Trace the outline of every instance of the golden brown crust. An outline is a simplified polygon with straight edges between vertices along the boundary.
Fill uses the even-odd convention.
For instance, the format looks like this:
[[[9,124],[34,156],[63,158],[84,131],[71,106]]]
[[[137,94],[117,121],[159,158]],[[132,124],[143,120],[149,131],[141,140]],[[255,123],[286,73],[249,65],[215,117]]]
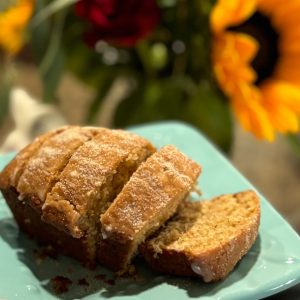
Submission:
[[[22,175],[30,157],[34,155],[39,149],[43,144],[43,143],[51,137],[67,129],[67,126],[62,128],[48,132],[36,138],[32,143],[28,145],[18,153],[14,159],[8,164],[0,174],[0,189],[7,189],[11,186],[13,187],[17,187],[19,180],[20,176]]]
[[[85,142],[92,138],[97,131],[76,126],[70,126],[69,128],[55,135],[49,137],[38,150],[37,152],[32,154],[29,159],[25,169],[20,178],[16,189],[20,195],[20,200],[26,197],[30,203],[30,204],[34,206],[39,210],[41,209],[41,203],[45,202],[46,195],[58,179],[61,171],[64,169],[73,153]],[[34,202],[29,199],[36,198],[40,199],[39,205],[36,207]]]
[[[103,240],[100,241],[98,252],[98,257],[99,261],[107,266],[116,270],[126,268],[137,248],[137,246],[144,238],[162,225],[170,216],[174,214],[179,204],[185,197],[192,188],[200,172],[200,167],[172,146],[165,146],[161,150],[154,154],[143,163],[133,175],[109,208],[101,217],[102,232]],[[114,249],[118,249],[116,256]]]
[[[102,129],[100,134],[80,147],[70,159],[68,164],[61,174],[59,180],[47,196],[46,201],[43,207],[43,220],[50,223],[58,228],[67,232],[75,237],[81,237],[88,228],[90,224],[89,218],[91,213],[97,217],[102,206],[106,206],[112,200],[141,162],[154,152],[153,146],[146,140],[134,134],[119,130],[112,130]],[[123,172],[120,168],[127,168],[124,178],[120,178],[118,183],[116,174]],[[131,165],[128,169],[126,162],[130,161]]]
[[[259,200],[256,194],[252,191],[246,191],[232,195],[226,195],[216,198],[211,201],[190,203],[191,208],[198,213],[198,219],[192,218],[190,220],[191,224],[185,224],[185,228],[178,226],[181,220],[187,220],[186,217],[191,214],[185,206],[178,213],[173,222],[172,221],[156,236],[143,244],[140,248],[142,254],[150,265],[156,270],[167,273],[185,276],[197,276],[202,277],[205,282],[216,281],[224,278],[233,269],[236,264],[248,251],[255,241],[257,236],[260,218],[260,213]],[[174,238],[167,237],[175,231]],[[223,213],[223,220],[217,217],[222,217]],[[224,213],[220,212],[225,208]],[[238,219],[239,212],[241,213]]]

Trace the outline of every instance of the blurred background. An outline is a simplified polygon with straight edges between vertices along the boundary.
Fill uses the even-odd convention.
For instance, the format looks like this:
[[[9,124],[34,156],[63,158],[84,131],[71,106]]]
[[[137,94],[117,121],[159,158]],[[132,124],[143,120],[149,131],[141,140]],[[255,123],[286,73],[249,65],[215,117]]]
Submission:
[[[2,0],[0,4],[0,150],[2,154],[21,149],[40,133],[65,124],[90,124],[98,126],[119,127],[164,120],[177,120],[187,122],[202,131],[270,201],[299,233],[300,231],[300,150],[299,127],[300,101],[300,0],[215,1],[211,0],[132,0],[128,1],[108,0]]]

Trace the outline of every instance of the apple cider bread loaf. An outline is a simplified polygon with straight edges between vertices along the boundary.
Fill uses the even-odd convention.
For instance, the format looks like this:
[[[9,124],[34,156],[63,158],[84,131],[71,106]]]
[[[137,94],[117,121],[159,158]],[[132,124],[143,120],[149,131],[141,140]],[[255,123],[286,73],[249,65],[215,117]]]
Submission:
[[[200,276],[205,282],[216,281],[225,277],[252,246],[257,236],[260,217],[259,199],[253,191],[248,191],[221,196],[210,201],[193,202],[187,199],[188,194],[194,188],[201,169],[198,164],[171,145],[164,146],[157,152],[150,142],[135,134],[121,130],[91,127],[66,126],[40,136],[16,155],[0,174],[0,189],[16,220],[20,229],[41,242],[52,246],[60,253],[74,257],[89,265],[93,264],[97,261],[115,271],[125,271],[138,251],[154,269],[166,273],[187,276]]]
[[[205,282],[216,281],[224,278],[234,267],[237,263],[248,251],[256,240],[260,218],[260,209],[259,200],[256,194],[252,191],[247,191],[239,193],[221,196],[210,201],[206,201],[194,202],[188,201],[182,204],[177,214],[168,222],[164,228],[140,246],[140,251],[149,264],[156,270],[166,273],[184,276],[197,276],[202,277]]]

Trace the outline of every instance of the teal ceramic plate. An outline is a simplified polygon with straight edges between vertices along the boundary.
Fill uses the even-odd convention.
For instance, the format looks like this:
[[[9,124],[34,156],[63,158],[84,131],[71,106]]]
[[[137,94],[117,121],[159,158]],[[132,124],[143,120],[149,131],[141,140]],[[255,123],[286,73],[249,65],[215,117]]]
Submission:
[[[1,272],[0,287],[0,299],[31,299],[103,299],[107,298],[122,299],[170,299],[174,300],[195,298],[208,299],[258,299],[271,295],[288,288],[300,282],[300,238],[286,222],[261,195],[261,222],[258,239],[250,251],[225,280],[214,284],[206,284],[196,279],[191,279],[169,276],[163,276],[152,271],[141,261],[137,261],[138,274],[136,278],[114,279],[113,274],[101,267],[92,271],[84,269],[80,264],[73,260],[65,257],[53,258],[43,258],[35,242],[20,233],[4,201],[0,198],[0,268]],[[168,144],[173,144],[202,165],[203,173],[200,178],[199,185],[204,193],[203,198],[209,198],[224,193],[236,192],[254,187],[198,132],[190,127],[177,123],[161,123],[132,128],[131,130],[149,139],[158,147]],[[57,296],[52,289],[51,278],[56,276],[65,276],[72,281],[69,287],[69,292]],[[13,155],[9,155],[0,157],[0,168],[7,164]]]

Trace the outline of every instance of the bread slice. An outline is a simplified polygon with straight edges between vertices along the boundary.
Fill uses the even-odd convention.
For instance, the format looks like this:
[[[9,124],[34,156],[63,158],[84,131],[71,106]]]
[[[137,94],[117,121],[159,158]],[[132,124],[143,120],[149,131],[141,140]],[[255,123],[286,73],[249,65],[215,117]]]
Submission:
[[[95,251],[99,217],[101,213],[105,211],[139,165],[150,155],[155,151],[154,147],[145,139],[134,134],[120,130],[105,130],[99,135],[82,145],[74,154],[69,161],[53,188],[47,195],[46,200],[42,208],[42,220],[76,238],[86,237],[87,242],[91,257],[95,256]]]
[[[180,203],[187,195],[193,187],[200,172],[200,166],[180,152],[174,147],[169,145],[164,147],[147,159],[147,161],[140,166],[108,209],[100,218],[102,237],[99,242],[98,249],[98,260],[104,265],[115,270],[125,270],[132,258],[136,253],[139,244],[150,234],[156,230],[168,219],[174,214]]]
[[[252,191],[239,192],[240,193],[221,196],[210,201],[196,202],[186,202],[180,208],[176,216],[155,236],[145,242],[139,249],[146,260],[154,269],[165,273],[186,276],[200,276],[205,282],[216,281],[222,279],[233,269],[236,264],[248,251],[256,240],[260,219],[260,206],[258,196]]]
[[[71,236],[59,231],[54,227],[47,224],[41,220],[41,209],[47,192],[58,179],[59,174],[68,162],[73,153],[78,147],[91,138],[101,132],[101,129],[90,127],[68,126],[49,132],[39,137],[21,151],[6,167],[0,174],[0,188],[21,230],[36,238],[39,242],[49,244],[55,247],[60,253],[67,254],[86,262],[89,260],[86,239],[75,239]]]
[[[19,201],[26,197],[32,206],[41,211],[42,204],[44,203],[47,194],[58,179],[60,174],[67,164],[73,153],[84,143],[90,139],[100,131],[98,130],[87,127],[70,126],[70,127],[54,135],[48,137],[37,151],[30,156],[22,174],[19,179],[16,189],[19,193]]]

